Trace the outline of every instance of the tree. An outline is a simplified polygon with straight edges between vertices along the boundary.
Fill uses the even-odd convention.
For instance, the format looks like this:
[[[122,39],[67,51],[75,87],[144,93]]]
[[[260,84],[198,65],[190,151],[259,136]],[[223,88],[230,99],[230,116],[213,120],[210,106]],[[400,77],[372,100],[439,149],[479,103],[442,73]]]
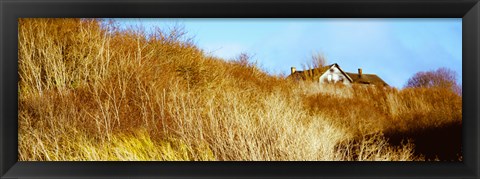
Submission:
[[[255,63],[257,62],[251,62],[251,60],[253,57],[254,56],[245,52],[240,53],[235,59],[234,57],[234,62],[235,62],[243,66],[248,67],[252,67],[258,64]]]
[[[312,62],[311,61],[313,69],[314,68],[317,68],[325,66],[327,61],[326,60],[323,54],[319,52],[316,52],[312,54],[311,58]]]
[[[423,72],[419,72],[415,74],[408,80],[406,85],[404,86],[408,88],[413,87],[426,87],[428,88],[433,87],[446,88],[451,89],[457,93],[461,93],[461,89],[460,85],[458,85],[456,81],[457,79],[457,74],[453,70],[446,68],[443,67],[436,70],[429,71]]]

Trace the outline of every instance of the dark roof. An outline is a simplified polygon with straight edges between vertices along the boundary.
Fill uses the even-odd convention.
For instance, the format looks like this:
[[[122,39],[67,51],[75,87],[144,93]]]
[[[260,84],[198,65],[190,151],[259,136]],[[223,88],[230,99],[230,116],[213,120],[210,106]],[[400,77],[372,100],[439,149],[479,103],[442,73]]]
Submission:
[[[319,77],[333,65],[334,64],[326,66],[325,66],[302,71],[296,71],[292,74],[291,74],[286,78],[293,78],[296,80],[305,80],[308,78],[312,79],[315,78]],[[311,77],[309,73],[309,71],[311,71]]]
[[[292,78],[296,80],[305,80],[309,78],[310,77],[310,79],[318,78],[320,76],[333,66],[335,65],[352,83],[369,84],[388,86],[388,84],[381,79],[381,78],[374,74],[362,74],[361,78],[357,73],[344,72],[337,63],[332,64],[324,66],[323,67],[315,68],[303,71],[296,71],[292,74],[287,77],[288,78]],[[309,71],[312,71],[312,76],[310,76],[309,75]]]
[[[389,85],[381,79],[381,78],[374,74],[363,74],[362,73],[361,78],[358,73],[355,73],[345,72],[352,78],[353,82],[354,83],[367,84],[371,84],[387,86]]]

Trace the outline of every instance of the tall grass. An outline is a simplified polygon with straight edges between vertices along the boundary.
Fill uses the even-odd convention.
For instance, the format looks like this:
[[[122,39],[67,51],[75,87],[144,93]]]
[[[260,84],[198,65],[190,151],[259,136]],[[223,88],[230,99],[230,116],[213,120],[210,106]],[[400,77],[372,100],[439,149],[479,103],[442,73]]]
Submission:
[[[204,160],[265,161],[280,160],[294,161],[301,160],[316,161],[347,160],[423,160],[423,156],[414,153],[415,145],[405,142],[400,146],[390,145],[383,133],[410,130],[417,128],[441,126],[453,122],[461,123],[461,97],[442,89],[380,89],[369,87],[320,86],[311,82],[294,82],[281,77],[268,75],[248,60],[227,61],[206,55],[189,40],[182,37],[186,32],[177,29],[167,32],[159,30],[150,35],[134,29],[121,30],[113,23],[102,22],[94,19],[37,19],[19,19],[19,100],[18,104],[19,136],[19,160],[27,161],[116,160]]]

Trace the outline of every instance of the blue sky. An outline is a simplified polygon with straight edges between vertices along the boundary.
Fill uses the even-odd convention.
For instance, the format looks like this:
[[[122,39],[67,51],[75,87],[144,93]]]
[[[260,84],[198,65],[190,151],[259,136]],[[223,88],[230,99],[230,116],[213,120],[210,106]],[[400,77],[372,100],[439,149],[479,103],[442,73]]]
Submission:
[[[356,72],[358,68],[362,68],[364,73],[375,73],[392,86],[402,88],[408,79],[417,72],[437,69],[441,67],[446,67],[456,71],[459,83],[462,78],[462,18],[410,19],[320,19],[223,19],[183,19],[114,19],[124,27],[144,28],[148,33],[153,27],[168,28],[176,24],[183,26],[188,31],[188,36],[193,37],[195,44],[209,55],[221,57],[227,60],[234,58],[243,52],[253,55],[253,59],[265,70],[271,74],[290,73],[290,67],[294,66],[301,70],[303,64],[309,62],[313,53],[322,53],[326,58],[328,64],[338,63],[343,70],[349,72]]]

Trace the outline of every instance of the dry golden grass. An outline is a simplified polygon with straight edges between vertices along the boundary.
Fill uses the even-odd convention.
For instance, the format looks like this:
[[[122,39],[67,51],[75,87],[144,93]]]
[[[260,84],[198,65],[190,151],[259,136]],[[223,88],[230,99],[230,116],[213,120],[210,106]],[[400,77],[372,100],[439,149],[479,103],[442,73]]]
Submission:
[[[19,132],[19,161],[135,160],[176,160],[295,161],[368,160],[424,160],[422,156],[414,153],[415,147],[412,143],[391,146],[384,134],[445,125],[453,122],[461,123],[461,97],[443,89],[408,89],[404,90],[333,86],[327,87],[309,82],[297,83],[280,77],[267,75],[254,64],[244,60],[226,61],[208,56],[182,36],[184,32],[177,30],[170,32],[158,31],[148,39],[142,31],[120,30],[113,24],[103,24],[93,19],[19,19],[19,26]]]

